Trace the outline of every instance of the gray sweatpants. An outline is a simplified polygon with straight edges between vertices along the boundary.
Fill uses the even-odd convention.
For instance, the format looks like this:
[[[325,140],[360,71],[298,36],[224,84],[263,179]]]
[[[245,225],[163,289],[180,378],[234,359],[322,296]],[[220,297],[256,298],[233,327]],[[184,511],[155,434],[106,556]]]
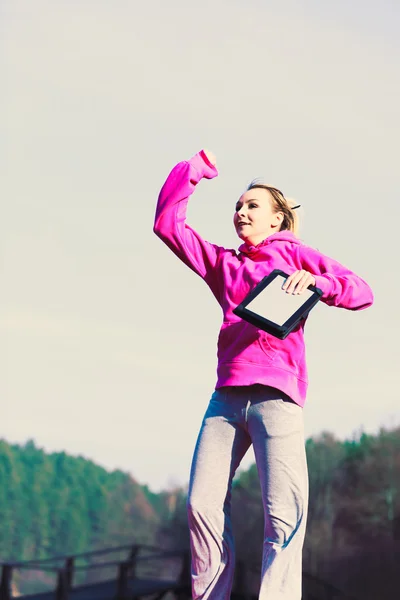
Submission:
[[[262,493],[265,521],[261,584],[259,598],[263,600],[301,600],[302,551],[306,525],[308,498],[308,477],[305,451],[302,409],[281,392],[264,385],[223,387],[213,393],[202,424],[193,457],[187,505],[192,555],[192,594],[194,600],[229,600],[233,579],[235,558],[230,513],[232,480],[236,470],[251,443],[253,444]]]

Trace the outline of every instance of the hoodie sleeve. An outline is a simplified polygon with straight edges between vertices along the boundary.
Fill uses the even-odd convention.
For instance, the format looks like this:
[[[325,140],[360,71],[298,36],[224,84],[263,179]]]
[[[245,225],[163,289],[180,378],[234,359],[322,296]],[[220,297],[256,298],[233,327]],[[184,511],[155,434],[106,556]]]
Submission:
[[[212,179],[218,175],[217,169],[208,160],[203,150],[187,161],[178,163],[170,173],[160,192],[155,215],[154,232],[174,253],[181,260],[208,283],[213,292],[217,296],[218,283],[215,269],[221,253],[224,249],[206,241],[186,223],[186,211],[189,196],[193,193],[196,186],[202,178]]]
[[[322,254],[318,251],[305,245],[299,247],[299,260],[301,267],[314,275],[316,281],[316,285],[323,293],[321,300],[325,302],[326,304],[351,310],[359,310],[364,309],[372,305],[374,300],[372,291],[368,284],[361,278],[338,262]]]

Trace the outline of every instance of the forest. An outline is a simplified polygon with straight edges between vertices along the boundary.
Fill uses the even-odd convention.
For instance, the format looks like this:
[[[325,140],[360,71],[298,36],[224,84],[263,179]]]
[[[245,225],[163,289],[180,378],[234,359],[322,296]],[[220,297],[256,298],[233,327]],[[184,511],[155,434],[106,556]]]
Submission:
[[[179,488],[158,493],[139,483],[129,474],[117,470],[110,472],[83,457],[72,457],[64,452],[46,453],[31,441],[19,446],[0,439],[0,561],[8,562],[45,558],[49,556],[75,554],[90,550],[126,544],[148,544],[170,549],[188,549],[189,543],[185,510],[186,490]],[[398,566],[400,559],[400,428],[383,429],[376,435],[361,434],[357,439],[341,441],[328,432],[307,440],[306,445],[310,482],[309,514],[304,552],[304,571],[362,600],[393,600],[400,585]],[[249,586],[256,588],[260,566],[263,534],[263,514],[256,466],[252,465],[247,471],[241,472],[235,477],[232,508],[238,559],[251,567],[255,575]],[[25,594],[38,588],[39,575],[31,576],[22,572],[15,583],[19,591]],[[42,577],[41,586],[47,582]]]

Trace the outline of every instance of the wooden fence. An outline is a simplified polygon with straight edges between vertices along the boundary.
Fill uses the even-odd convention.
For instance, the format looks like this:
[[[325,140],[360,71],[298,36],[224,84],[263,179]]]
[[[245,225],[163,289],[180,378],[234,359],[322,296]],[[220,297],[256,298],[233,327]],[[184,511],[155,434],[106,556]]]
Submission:
[[[108,581],[92,584],[93,588],[102,584],[113,583],[108,600],[125,600],[157,594],[157,600],[161,599],[167,592],[172,592],[178,600],[189,600],[191,596],[190,575],[190,553],[186,550],[175,551],[165,550],[145,545],[131,545],[104,549],[68,556],[58,556],[40,560],[0,563],[1,569],[0,600],[12,600],[15,596],[12,589],[13,574],[19,570],[29,570],[56,574],[56,585],[54,591],[25,596],[33,600],[70,600],[72,595],[79,600],[79,591],[85,588],[86,596],[81,594],[82,598],[89,597],[90,585],[73,587],[76,574],[83,571],[111,569],[116,570],[113,582]],[[303,573],[303,600],[358,600],[345,594],[333,586],[307,573]],[[232,600],[256,600],[257,596],[249,592],[249,579],[259,574],[255,566],[238,563],[235,572],[235,581],[232,594]],[[177,558],[180,566],[174,577],[167,581],[161,580],[156,577],[144,579],[139,576],[138,569],[140,563],[155,561],[167,562]],[[82,565],[78,564],[81,559],[89,560],[121,552],[127,553],[126,559],[121,560],[96,562]],[[135,594],[132,590],[132,582],[135,582]]]

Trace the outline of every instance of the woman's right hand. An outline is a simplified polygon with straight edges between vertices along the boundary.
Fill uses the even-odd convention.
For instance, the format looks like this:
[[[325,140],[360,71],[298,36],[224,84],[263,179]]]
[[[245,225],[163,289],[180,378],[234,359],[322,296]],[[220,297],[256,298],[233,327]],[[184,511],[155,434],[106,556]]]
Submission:
[[[207,159],[212,165],[216,167],[216,156],[210,151],[206,149],[203,149],[204,154],[206,155]]]

